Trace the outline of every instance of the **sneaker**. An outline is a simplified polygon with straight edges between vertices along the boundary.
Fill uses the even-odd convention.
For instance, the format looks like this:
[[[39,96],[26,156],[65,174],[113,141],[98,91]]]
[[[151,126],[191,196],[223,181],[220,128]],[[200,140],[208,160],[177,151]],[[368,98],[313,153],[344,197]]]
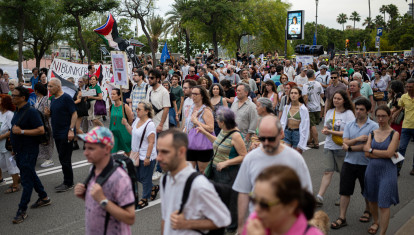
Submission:
[[[152,177],[152,180],[157,180],[161,178],[162,174],[161,172],[155,171]]]
[[[79,146],[77,141],[74,141],[73,148],[73,150],[79,150]]]
[[[54,162],[51,160],[47,160],[40,165],[42,168],[46,168],[49,167],[54,166]]]
[[[24,221],[27,217],[26,211],[24,211],[18,210],[17,213],[12,222],[14,223],[12,224],[18,224]]]
[[[56,192],[65,192],[69,190],[74,188],[74,185],[70,185],[70,186],[63,184],[55,188],[56,190]]]
[[[6,185],[6,181],[2,178],[0,181],[0,187],[2,185]]]
[[[32,204],[30,208],[33,209],[34,209],[46,206],[51,204],[51,200],[48,196],[48,198],[44,200],[44,199],[39,198],[34,204]]]
[[[335,206],[340,206],[340,198],[338,198],[335,202]]]
[[[323,206],[323,200],[320,196],[316,196],[315,198],[316,202],[316,206],[319,207]]]

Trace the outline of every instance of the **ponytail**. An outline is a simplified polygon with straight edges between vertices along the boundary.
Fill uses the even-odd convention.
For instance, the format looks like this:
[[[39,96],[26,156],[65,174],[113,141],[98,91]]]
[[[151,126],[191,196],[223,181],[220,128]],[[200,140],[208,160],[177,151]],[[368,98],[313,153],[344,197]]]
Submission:
[[[299,203],[297,210],[298,210],[302,211],[307,219],[308,220],[312,219],[314,214],[316,205],[316,201],[313,195],[306,190],[304,188],[302,191],[302,194],[300,198]]]

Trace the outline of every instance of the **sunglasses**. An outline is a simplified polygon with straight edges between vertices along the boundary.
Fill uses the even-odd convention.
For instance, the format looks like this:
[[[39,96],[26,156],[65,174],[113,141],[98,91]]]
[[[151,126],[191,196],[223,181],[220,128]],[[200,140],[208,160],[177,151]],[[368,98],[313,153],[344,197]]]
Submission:
[[[262,136],[258,137],[258,138],[260,142],[265,142],[267,140],[270,142],[274,142],[275,141],[277,137],[263,137]]]
[[[151,80],[155,78],[153,76],[149,76],[151,77],[149,77],[147,78]]]
[[[260,200],[259,200],[255,197],[253,193],[250,193],[249,195],[249,199],[252,204],[255,205],[259,205],[259,207],[263,210],[269,211],[271,207],[275,206],[279,204],[280,204],[280,200],[278,199],[272,202],[267,202]]]

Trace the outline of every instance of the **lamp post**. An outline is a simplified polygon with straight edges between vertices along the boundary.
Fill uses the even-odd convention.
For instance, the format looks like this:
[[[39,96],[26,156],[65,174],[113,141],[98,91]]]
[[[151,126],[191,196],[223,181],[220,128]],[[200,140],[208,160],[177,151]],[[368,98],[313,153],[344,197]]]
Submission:
[[[315,0],[316,4],[316,19],[315,34],[315,42],[317,45],[317,27],[318,23],[317,25],[318,11],[318,4],[319,0]]]

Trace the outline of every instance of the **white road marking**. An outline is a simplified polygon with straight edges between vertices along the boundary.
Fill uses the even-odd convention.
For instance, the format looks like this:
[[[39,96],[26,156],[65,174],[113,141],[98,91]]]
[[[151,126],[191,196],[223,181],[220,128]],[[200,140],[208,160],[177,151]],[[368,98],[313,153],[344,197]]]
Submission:
[[[319,143],[319,147],[320,146],[325,144],[325,141],[323,141]],[[308,150],[312,148],[306,147],[305,146],[305,150]]]
[[[138,209],[134,212],[137,212],[135,213],[140,212],[146,209],[159,204],[161,203],[161,199],[160,198],[154,201],[150,201],[147,207],[146,207],[142,209]]]

